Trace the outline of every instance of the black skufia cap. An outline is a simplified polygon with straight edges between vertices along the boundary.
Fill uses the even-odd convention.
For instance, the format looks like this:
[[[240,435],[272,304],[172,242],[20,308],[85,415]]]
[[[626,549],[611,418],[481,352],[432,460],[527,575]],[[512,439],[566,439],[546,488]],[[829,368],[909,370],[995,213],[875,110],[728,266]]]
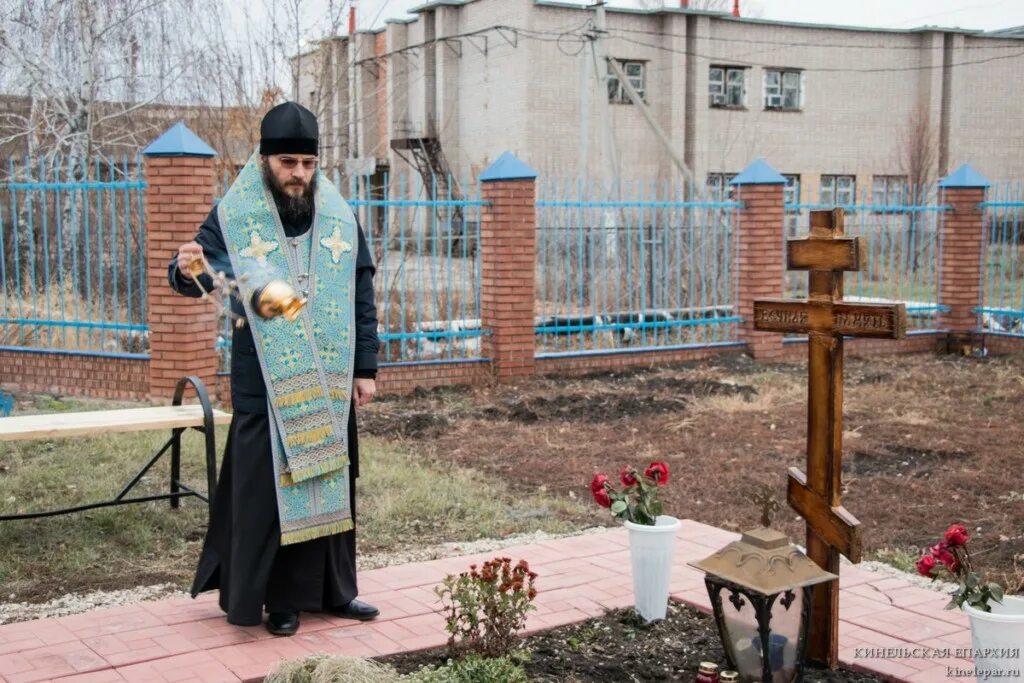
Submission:
[[[262,120],[261,129],[260,154],[264,155],[283,154],[301,154],[318,155],[318,140],[319,134],[317,120],[313,113],[298,103],[287,102],[270,109]]]

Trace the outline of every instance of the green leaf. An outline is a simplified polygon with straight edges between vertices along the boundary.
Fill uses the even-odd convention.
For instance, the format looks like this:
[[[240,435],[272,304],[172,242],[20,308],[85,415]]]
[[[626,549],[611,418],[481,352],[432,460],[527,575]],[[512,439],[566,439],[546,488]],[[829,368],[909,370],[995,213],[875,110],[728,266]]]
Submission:
[[[617,500],[611,504],[611,512],[615,515],[619,515],[627,510],[628,506],[626,502],[621,500]]]
[[[968,588],[973,589],[977,588],[979,584],[979,580],[977,576],[973,573],[968,575],[966,580],[966,584]]]
[[[1003,588],[999,585],[994,583],[990,583],[987,587],[992,599],[1001,604],[1004,596],[1004,592]]]
[[[944,609],[949,610],[953,609],[960,606],[956,598],[952,598],[947,604]]]

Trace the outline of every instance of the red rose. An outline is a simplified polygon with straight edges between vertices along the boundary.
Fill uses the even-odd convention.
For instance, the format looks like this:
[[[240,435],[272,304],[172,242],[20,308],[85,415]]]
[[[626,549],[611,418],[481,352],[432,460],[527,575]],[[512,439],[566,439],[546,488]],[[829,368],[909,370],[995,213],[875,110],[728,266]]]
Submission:
[[[920,558],[916,564],[917,571],[920,575],[931,578],[935,578],[934,571],[936,564],[936,559],[933,555],[929,554]]]
[[[592,492],[595,502],[602,507],[610,508],[612,504],[612,501],[607,491],[603,489],[600,489]]]
[[[937,561],[942,563],[951,573],[955,573],[959,567],[959,563],[953,553],[949,550],[948,545],[944,542],[940,542],[930,549],[931,554]]]
[[[592,492],[596,495],[598,491],[604,491],[606,483],[608,482],[608,478],[604,473],[596,473],[592,481],[590,487]]]
[[[965,527],[961,524],[954,524],[947,529],[944,535],[946,543],[950,546],[961,546],[966,544],[969,539],[969,535]]]
[[[663,462],[653,462],[644,470],[644,475],[649,478],[654,480],[658,486],[662,486],[668,483],[669,477],[668,465]]]
[[[638,483],[636,476],[635,470],[628,465],[623,467],[620,473],[620,479],[623,485],[627,487],[635,485]]]

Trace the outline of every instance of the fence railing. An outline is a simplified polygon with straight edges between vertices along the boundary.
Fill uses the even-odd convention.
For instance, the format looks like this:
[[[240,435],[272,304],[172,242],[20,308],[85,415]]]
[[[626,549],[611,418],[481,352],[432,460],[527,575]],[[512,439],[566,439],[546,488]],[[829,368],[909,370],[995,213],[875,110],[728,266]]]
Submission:
[[[985,226],[985,244],[983,249],[982,282],[983,299],[978,310],[981,317],[981,326],[984,331],[1024,336],[1024,185],[1018,182],[993,185],[989,190],[987,201],[982,205],[986,209]]]
[[[729,343],[737,340],[734,224],[740,204],[714,189],[635,181],[614,188],[582,179],[538,178],[535,326],[537,356]],[[85,172],[62,161],[8,160],[0,173],[0,257],[0,347],[62,350],[144,356],[148,351],[146,316],[145,183],[139,159],[95,160]],[[377,266],[375,282],[383,363],[442,362],[481,358],[481,322],[480,218],[484,207],[476,178],[441,177],[426,186],[416,172],[332,180],[341,185],[362,225]],[[846,275],[845,295],[849,300],[902,302],[907,306],[910,329],[935,329],[940,310],[939,256],[945,211],[935,187],[900,188],[898,192],[850,192],[839,199],[847,214],[846,232],[865,237],[868,269]],[[985,331],[1024,336],[1024,185],[1008,183],[991,187],[987,197],[979,319]],[[798,190],[787,195],[785,234],[806,234],[808,211],[837,205],[835,197],[801,197]],[[793,298],[806,295],[807,274],[794,272],[785,274],[784,294]],[[230,356],[230,329],[226,326],[219,342],[225,370]]]
[[[902,188],[899,193],[888,193],[881,198],[875,193],[862,192],[859,197],[848,196],[849,203],[810,201],[786,204],[786,237],[806,235],[809,228],[809,211],[839,206],[845,210],[845,234],[864,237],[867,266],[865,270],[846,274],[844,279],[845,299],[851,301],[905,303],[907,311],[909,329],[927,330],[936,328],[938,313],[943,310],[939,297],[939,241],[946,207],[939,203],[937,187]],[[806,273],[786,271],[784,287],[787,297],[803,297],[807,295],[808,279]]]
[[[737,338],[733,277],[733,224],[738,202],[716,201],[701,187],[635,182],[617,189],[583,180],[538,179],[536,299],[537,355],[710,344],[733,341]]]
[[[479,359],[481,350],[480,279],[479,234],[482,202],[476,179],[451,177],[435,178],[428,187],[417,173],[385,174],[378,184],[354,177],[349,181],[347,194],[364,230],[376,266],[375,291],[380,325],[380,363],[390,363]]]
[[[140,159],[96,160],[85,169],[61,160],[10,159],[2,166],[7,178],[0,186],[0,347],[37,348],[143,355],[147,348],[144,231],[144,183]]]

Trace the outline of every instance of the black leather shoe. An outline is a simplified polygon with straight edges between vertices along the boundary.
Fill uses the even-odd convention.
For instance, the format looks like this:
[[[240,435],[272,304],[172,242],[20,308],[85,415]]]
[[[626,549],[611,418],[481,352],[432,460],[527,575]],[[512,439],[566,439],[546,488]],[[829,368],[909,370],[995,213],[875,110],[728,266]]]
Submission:
[[[357,600],[353,600],[346,605],[339,607],[335,607],[329,610],[332,615],[343,618],[364,621],[368,621],[376,618],[379,614],[379,610],[371,605]]]
[[[266,623],[266,628],[271,634],[279,636],[290,636],[296,633],[299,627],[299,616],[297,612],[276,612],[269,613]]]

